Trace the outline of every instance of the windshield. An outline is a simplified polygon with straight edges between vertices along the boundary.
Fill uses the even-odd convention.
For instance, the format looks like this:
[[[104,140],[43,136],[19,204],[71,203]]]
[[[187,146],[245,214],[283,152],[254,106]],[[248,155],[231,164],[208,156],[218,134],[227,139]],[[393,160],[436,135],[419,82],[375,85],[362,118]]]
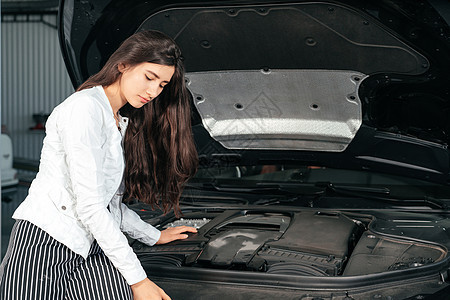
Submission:
[[[267,199],[272,199],[277,196],[290,199],[290,204],[296,205],[321,206],[325,205],[332,207],[340,206],[360,208],[364,206],[372,208],[412,207],[416,208],[447,208],[445,203],[450,193],[450,187],[406,177],[397,176],[365,170],[346,170],[317,166],[295,165],[247,165],[243,166],[201,168],[193,179],[189,182],[188,186],[216,192],[242,194],[252,194],[256,203],[267,203]],[[275,202],[280,204],[280,197]]]
[[[416,185],[439,186],[439,185],[424,181],[406,177],[397,176],[389,174],[378,173],[371,171],[337,169],[333,168],[317,166],[295,165],[277,165],[260,165],[201,168],[197,173],[195,178],[212,179],[234,179],[238,181],[251,181],[266,182],[289,183],[307,183],[330,182],[337,184],[342,184],[363,185],[367,186],[376,185]]]

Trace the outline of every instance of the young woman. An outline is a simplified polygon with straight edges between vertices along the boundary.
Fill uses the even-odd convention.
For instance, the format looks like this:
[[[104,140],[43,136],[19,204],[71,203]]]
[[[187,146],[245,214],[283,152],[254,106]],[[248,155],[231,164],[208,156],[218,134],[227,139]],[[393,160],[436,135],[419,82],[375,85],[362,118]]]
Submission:
[[[189,97],[184,82],[184,72],[180,57],[180,51],[174,41],[160,32],[144,31],[129,37],[112,55],[101,70],[79,87],[77,91],[54,109],[46,124],[46,135],[42,151],[39,171],[29,190],[29,194],[13,215],[16,220],[7,252],[0,268],[0,299],[78,299],[171,299],[164,291],[149,280],[123,232],[148,245],[161,244],[188,237],[186,232],[197,232],[193,227],[176,227],[161,231],[144,222],[121,201],[134,198],[167,212],[173,209],[176,215],[180,213],[179,199],[183,184],[196,172],[197,156],[191,134]]]

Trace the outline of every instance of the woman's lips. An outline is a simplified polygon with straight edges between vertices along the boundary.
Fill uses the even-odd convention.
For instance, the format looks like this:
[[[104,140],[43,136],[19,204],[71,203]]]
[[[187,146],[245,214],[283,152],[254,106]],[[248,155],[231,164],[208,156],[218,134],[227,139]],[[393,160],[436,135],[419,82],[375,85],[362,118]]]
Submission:
[[[139,96],[141,98],[141,102],[145,104],[151,101],[149,100],[151,99],[147,99],[143,97]]]

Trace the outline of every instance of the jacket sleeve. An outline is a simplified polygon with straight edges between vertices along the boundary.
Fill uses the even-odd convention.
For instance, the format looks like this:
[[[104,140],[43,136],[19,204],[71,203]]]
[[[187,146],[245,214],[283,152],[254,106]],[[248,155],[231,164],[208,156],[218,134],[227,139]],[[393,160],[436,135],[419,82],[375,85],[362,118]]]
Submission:
[[[154,245],[158,241],[160,237],[161,233],[158,229],[147,223],[142,220],[139,215],[125,205],[126,204],[121,203],[122,217],[122,223],[121,227],[123,231],[129,235],[130,237],[135,239],[150,246]]]
[[[92,99],[87,97],[78,99],[70,108],[70,113],[62,114],[58,122],[58,128],[65,152],[71,186],[75,200],[75,212],[79,220],[93,236],[105,254],[124,277],[128,284],[132,285],[146,278],[146,274],[124,235],[106,207],[109,202],[107,198],[113,194],[105,188],[104,164],[105,152],[105,135],[101,133],[105,128],[103,118],[102,108]],[[116,175],[121,178],[123,170],[118,170]],[[107,170],[115,173],[116,170]]]

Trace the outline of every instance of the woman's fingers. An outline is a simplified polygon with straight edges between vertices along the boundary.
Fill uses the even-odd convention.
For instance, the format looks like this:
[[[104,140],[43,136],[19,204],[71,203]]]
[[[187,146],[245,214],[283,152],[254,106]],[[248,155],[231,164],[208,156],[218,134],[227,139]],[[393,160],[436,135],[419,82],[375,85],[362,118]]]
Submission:
[[[184,232],[189,232],[196,233],[197,231],[197,229],[193,227],[185,226],[178,226],[176,227],[171,227],[174,231],[179,233]]]
[[[151,281],[147,278],[145,278],[145,279],[135,284],[131,285],[132,293],[133,291],[133,299],[138,300],[171,300],[171,298],[157,285],[153,282]]]
[[[175,227],[170,227],[162,231],[161,230],[161,234],[160,238],[156,244],[164,244],[175,240],[184,239],[188,237],[189,236],[185,233],[187,232],[196,233],[197,229],[193,227],[185,226],[179,226]]]
[[[162,298],[162,300],[171,300],[171,298],[163,291],[165,290],[160,289],[160,294]]]

